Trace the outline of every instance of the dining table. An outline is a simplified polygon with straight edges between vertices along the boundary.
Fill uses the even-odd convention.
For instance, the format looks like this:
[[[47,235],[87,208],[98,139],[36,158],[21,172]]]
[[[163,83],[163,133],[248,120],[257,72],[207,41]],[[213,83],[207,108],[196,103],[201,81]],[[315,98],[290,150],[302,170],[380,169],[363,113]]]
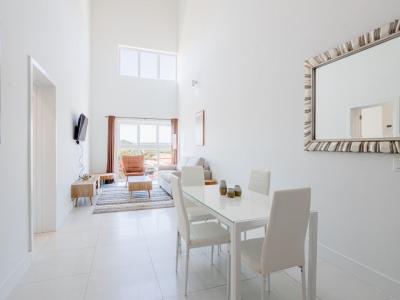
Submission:
[[[229,299],[238,300],[242,299],[240,286],[241,258],[241,236],[243,231],[251,225],[258,225],[261,227],[267,225],[271,198],[270,196],[249,190],[243,190],[240,197],[229,198],[226,196],[220,196],[219,185],[207,185],[203,186],[187,186],[183,187],[184,198],[205,209],[223,224],[229,227],[231,240],[230,255],[231,258]],[[316,300],[316,278],[317,256],[318,213],[311,210],[308,231],[308,265],[307,300]]]

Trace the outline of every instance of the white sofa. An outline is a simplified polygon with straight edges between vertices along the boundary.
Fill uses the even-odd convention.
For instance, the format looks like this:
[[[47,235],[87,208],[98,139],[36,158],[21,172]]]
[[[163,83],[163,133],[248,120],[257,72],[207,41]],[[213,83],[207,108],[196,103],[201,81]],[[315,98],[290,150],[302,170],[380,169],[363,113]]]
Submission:
[[[201,157],[183,157],[178,163],[177,165],[159,166],[158,180],[160,187],[168,193],[171,194],[171,174],[179,177],[181,176],[181,168],[184,166],[202,166],[204,170],[204,178],[208,180],[212,178],[212,174],[209,166],[205,159]]]

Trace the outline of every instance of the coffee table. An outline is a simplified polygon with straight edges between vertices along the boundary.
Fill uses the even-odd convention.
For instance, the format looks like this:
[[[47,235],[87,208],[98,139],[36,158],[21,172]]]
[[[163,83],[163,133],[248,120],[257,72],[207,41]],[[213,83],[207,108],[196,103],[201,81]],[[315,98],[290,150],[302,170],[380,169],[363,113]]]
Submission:
[[[146,176],[130,176],[128,179],[128,190],[131,194],[131,199],[134,191],[147,191],[148,193],[149,198],[151,198],[150,190],[152,190],[152,181],[150,177]]]

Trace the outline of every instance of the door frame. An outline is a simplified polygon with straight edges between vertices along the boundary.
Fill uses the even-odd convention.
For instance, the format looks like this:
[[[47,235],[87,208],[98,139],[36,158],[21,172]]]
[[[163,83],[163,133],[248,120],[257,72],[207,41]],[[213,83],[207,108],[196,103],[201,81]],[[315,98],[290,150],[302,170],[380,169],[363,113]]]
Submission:
[[[28,169],[27,167],[28,175],[28,200],[29,220],[28,224],[29,228],[29,247],[28,251],[32,253],[33,247],[33,237],[34,233],[33,222],[34,215],[33,206],[34,206],[33,199],[33,160],[34,162],[33,153],[33,123],[34,119],[33,112],[33,107],[34,81],[35,80],[34,73],[35,69],[41,73],[46,79],[54,88],[56,94],[56,86],[54,82],[45,70],[41,66],[32,56],[28,56]],[[56,144],[55,146],[55,162],[54,160],[55,168],[55,176],[57,173],[57,157]],[[57,178],[55,178],[55,185],[57,181]],[[55,136],[55,140],[57,140],[57,136]],[[57,130],[55,127],[55,133]],[[56,185],[55,190],[56,192]],[[56,121],[55,124],[56,127]]]

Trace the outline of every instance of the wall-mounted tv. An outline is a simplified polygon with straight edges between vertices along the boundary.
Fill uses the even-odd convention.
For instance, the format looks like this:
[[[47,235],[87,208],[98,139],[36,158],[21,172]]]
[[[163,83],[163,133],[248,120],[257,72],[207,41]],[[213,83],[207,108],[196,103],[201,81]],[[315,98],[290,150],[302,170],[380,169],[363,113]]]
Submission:
[[[81,114],[79,118],[78,123],[75,127],[74,134],[74,140],[75,140],[78,145],[80,141],[84,141],[86,137],[86,133],[88,124],[88,118],[83,114]]]

